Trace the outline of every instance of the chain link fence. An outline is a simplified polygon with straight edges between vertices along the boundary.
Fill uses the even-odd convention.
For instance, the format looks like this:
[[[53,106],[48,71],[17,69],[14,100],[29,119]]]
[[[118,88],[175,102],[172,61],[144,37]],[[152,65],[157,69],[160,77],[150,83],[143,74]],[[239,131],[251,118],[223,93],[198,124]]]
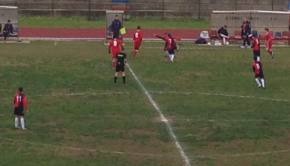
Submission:
[[[212,10],[280,10],[284,11],[288,10],[288,6],[289,0],[0,0],[0,5],[11,5],[19,7],[19,13],[23,15],[49,15],[53,16],[62,15],[69,16],[78,15],[87,16],[90,20],[96,17],[105,15],[105,10],[113,10],[111,9],[125,10],[126,14],[134,16],[149,16],[172,17],[188,17],[198,19],[209,18]]]

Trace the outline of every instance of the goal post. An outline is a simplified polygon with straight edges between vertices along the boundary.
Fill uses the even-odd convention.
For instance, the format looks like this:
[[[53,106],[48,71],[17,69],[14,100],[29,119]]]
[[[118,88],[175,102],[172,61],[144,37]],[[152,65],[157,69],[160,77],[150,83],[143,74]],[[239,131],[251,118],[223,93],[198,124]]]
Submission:
[[[8,20],[10,20],[13,26],[14,30],[14,32],[18,34],[18,7],[16,6],[0,6],[0,23],[2,28],[1,31],[2,34],[4,26],[6,24]]]

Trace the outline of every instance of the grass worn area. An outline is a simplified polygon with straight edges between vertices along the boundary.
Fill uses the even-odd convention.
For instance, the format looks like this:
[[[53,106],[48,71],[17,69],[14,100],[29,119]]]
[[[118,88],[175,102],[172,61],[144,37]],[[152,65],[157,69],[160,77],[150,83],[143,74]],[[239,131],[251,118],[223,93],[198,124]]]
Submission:
[[[82,28],[86,28],[105,27],[106,22],[104,17],[99,17],[94,20],[90,21],[85,17],[64,17],[58,16],[54,17],[42,16],[20,16],[19,21],[20,27],[53,27]],[[170,19],[166,19],[164,20],[160,18],[156,17],[132,17],[132,18],[124,22],[125,27],[130,28],[135,28],[140,25],[145,28],[209,28],[209,21],[205,20],[196,20],[188,18]]]
[[[110,58],[107,54],[107,50],[101,42],[36,42],[29,44],[2,44],[0,62],[1,97],[0,114],[0,151],[6,152],[0,155],[0,165],[41,165],[45,166],[60,165],[91,165],[106,166],[110,165],[143,166],[182,166],[182,161],[174,144],[168,134],[164,125],[130,74],[128,74],[128,85],[123,85],[120,79],[118,84],[114,86],[112,78],[113,72],[110,66]],[[288,165],[290,158],[288,154],[290,147],[289,137],[290,121],[290,84],[290,65],[289,48],[274,48],[276,56],[273,60],[262,50],[262,57],[266,79],[266,89],[258,89],[254,83],[251,67],[251,50],[232,47],[222,47],[194,46],[188,43],[183,43],[177,54],[176,63],[170,64],[165,62],[162,49],[163,43],[153,43],[145,42],[139,56],[135,59],[129,59],[131,66],[145,86],[159,105],[161,109],[172,125],[177,136],[186,153],[194,165],[203,166]],[[28,131],[13,130],[13,117],[11,113],[11,101],[16,89],[20,85],[24,86],[30,103],[30,112],[26,114]],[[126,52],[130,52],[131,44],[127,43]]]

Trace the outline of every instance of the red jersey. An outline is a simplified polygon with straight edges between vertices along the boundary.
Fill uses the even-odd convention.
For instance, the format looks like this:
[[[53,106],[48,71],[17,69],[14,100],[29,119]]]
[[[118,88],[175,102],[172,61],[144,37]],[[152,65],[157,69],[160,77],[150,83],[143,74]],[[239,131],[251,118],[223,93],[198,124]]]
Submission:
[[[260,75],[263,71],[262,70],[262,63],[257,61],[253,61],[252,66],[253,72],[255,73],[255,77],[256,76]]]
[[[137,30],[134,34],[133,38],[134,42],[141,42],[143,39],[143,34],[141,30]]]
[[[273,36],[271,32],[266,32],[265,39],[267,42],[272,41],[273,40]]]
[[[260,43],[259,38],[255,37],[252,37],[252,42],[253,40],[252,45],[252,47],[253,51],[260,51]]]
[[[169,37],[169,36],[164,37],[157,35],[156,37],[163,39],[165,41],[165,45],[164,50],[168,50],[166,51],[170,50],[174,50],[177,49],[175,39],[173,37]]]
[[[27,100],[25,94],[21,93],[23,94],[19,93],[16,93],[15,97],[14,95],[14,99],[13,103],[15,108],[20,107],[26,107],[27,105]]]
[[[122,44],[123,44],[121,40],[115,38],[113,39],[109,42],[109,47],[108,45],[110,52],[111,52],[113,56],[115,56],[120,52],[122,51]]]

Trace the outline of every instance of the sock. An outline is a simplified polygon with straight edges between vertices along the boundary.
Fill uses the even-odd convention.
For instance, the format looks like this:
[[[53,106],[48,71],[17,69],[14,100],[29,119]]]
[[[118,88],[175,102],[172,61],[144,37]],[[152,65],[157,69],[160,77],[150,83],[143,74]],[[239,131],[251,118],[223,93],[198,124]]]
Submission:
[[[21,127],[23,129],[25,129],[25,124],[24,117],[20,117]]]
[[[121,77],[123,78],[123,83],[126,84],[126,76]]]
[[[260,80],[263,88],[265,88],[265,81],[262,77]]]
[[[174,54],[170,54],[169,57],[171,62],[173,62],[175,54],[174,56]]]
[[[260,86],[261,88],[261,84],[259,79],[257,77],[255,80],[259,88]]]
[[[114,79],[114,83],[117,83],[117,77],[115,75]]]
[[[227,38],[223,37],[223,45],[226,45],[226,39]]]
[[[19,118],[17,117],[15,117],[15,128],[19,128]]]

